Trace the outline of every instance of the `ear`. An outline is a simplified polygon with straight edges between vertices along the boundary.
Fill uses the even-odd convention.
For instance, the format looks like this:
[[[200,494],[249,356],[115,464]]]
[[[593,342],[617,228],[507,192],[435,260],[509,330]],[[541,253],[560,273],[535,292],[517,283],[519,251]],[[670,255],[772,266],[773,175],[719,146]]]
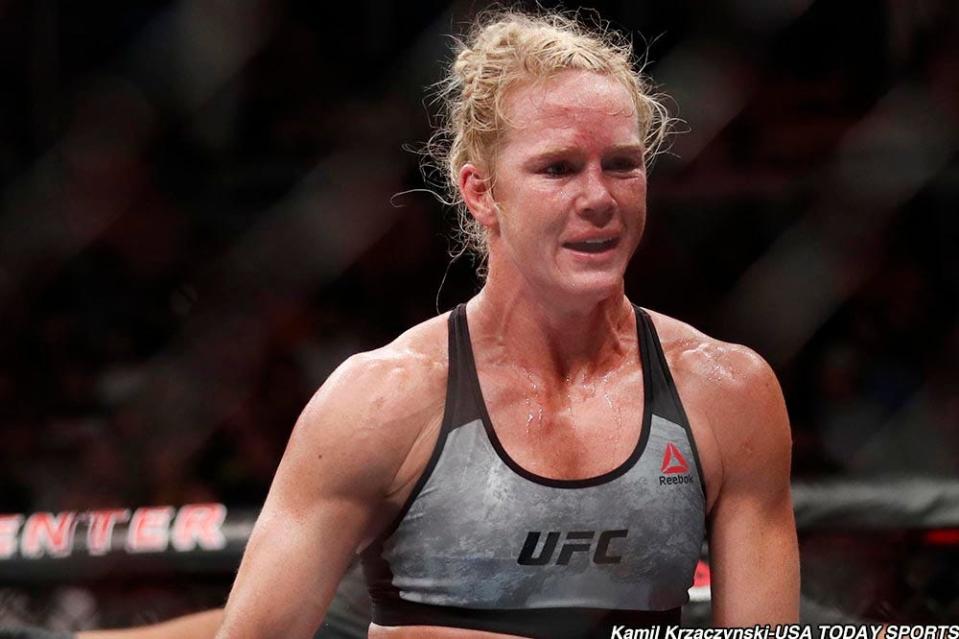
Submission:
[[[490,176],[485,172],[472,163],[466,163],[459,171],[459,188],[467,207],[475,219],[483,226],[488,229],[496,228],[498,222],[497,215],[497,207],[492,193]]]

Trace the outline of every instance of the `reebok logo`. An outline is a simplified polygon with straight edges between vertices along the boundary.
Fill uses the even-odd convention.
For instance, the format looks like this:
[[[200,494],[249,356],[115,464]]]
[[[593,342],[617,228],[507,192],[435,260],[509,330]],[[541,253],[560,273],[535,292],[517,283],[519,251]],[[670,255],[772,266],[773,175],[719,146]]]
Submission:
[[[688,463],[680,451],[672,442],[668,442],[665,449],[661,466],[661,474],[659,478],[659,485],[665,485],[686,484],[694,482],[689,472],[689,468]]]
[[[615,530],[600,531],[594,548],[594,541],[597,531],[586,530],[566,532],[558,557],[555,561],[555,565],[568,565],[574,553],[592,553],[592,562],[596,564],[618,564],[623,558],[610,552],[610,544],[614,539],[627,537],[628,529]],[[529,566],[541,566],[553,563],[553,557],[562,532],[552,530],[546,534],[546,538],[538,554],[536,553],[542,533],[538,531],[530,531],[527,535],[523,547],[517,560],[517,564]]]
[[[665,450],[660,471],[664,474],[671,474],[684,473],[688,472],[688,463],[675,445],[671,442],[668,442]]]

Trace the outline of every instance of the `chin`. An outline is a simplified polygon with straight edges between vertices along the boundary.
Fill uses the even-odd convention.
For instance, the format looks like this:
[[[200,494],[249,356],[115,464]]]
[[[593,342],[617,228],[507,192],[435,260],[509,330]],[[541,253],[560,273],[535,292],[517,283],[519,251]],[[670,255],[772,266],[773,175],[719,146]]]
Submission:
[[[568,296],[576,300],[577,304],[595,304],[611,297],[621,295],[623,291],[623,272],[605,272],[578,273],[566,276],[560,280],[561,295]]]

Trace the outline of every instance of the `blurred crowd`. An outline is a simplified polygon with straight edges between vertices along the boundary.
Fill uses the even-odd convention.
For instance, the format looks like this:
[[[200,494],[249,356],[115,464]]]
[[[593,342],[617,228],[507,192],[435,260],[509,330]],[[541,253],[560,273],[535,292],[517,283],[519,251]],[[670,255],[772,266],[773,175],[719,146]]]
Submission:
[[[350,354],[383,345],[407,327],[468,299],[480,285],[468,256],[449,263],[453,214],[427,193],[412,146],[430,134],[425,87],[438,77],[449,39],[474,6],[466,3],[361,3],[340,19],[317,3],[270,1],[255,3],[0,3],[5,99],[0,102],[0,377],[0,513],[202,501],[259,506],[300,409],[333,368]],[[651,172],[648,233],[627,279],[631,300],[687,321],[718,337],[750,345],[772,363],[783,384],[794,430],[796,477],[914,474],[954,477],[959,473],[959,257],[959,53],[955,2],[798,2],[604,2],[596,5],[619,28],[642,31],[650,48],[648,70],[674,102],[677,136]]]
[[[89,16],[70,6],[11,3],[3,8],[3,28],[32,64],[17,65],[4,120],[2,241],[0,415],[8,441],[3,453],[5,509],[80,508],[93,504],[209,499],[258,504],[300,408],[333,367],[351,353],[381,345],[407,326],[468,298],[478,285],[467,257],[458,261],[439,295],[450,246],[451,214],[423,193],[397,194],[421,186],[416,155],[370,141],[386,135],[398,145],[426,139],[426,112],[394,78],[416,37],[381,25],[385,40],[371,50],[341,41],[318,12],[296,4],[266,3],[259,16],[262,44],[198,104],[175,102],[150,65],[173,46],[156,33],[167,22],[200,18],[175,5]],[[944,3],[925,3],[905,17],[885,3],[861,2],[839,9],[814,3],[775,36],[744,33],[740,50],[715,51],[730,89],[716,100],[743,103],[711,140],[700,142],[692,115],[710,106],[675,100],[691,131],[675,136],[671,154],[658,159],[651,178],[650,230],[629,281],[632,299],[692,322],[721,337],[751,345],[773,363],[783,381],[797,439],[796,473],[923,472],[955,474],[959,463],[956,295],[956,144],[896,202],[870,197],[869,188],[883,196],[889,182],[937,159],[904,137],[915,124],[873,116],[901,85],[927,92],[938,137],[954,143],[959,115],[956,46],[947,40],[956,11]],[[698,55],[704,26],[693,10],[661,9],[645,17],[666,35],[651,48],[651,73],[683,54],[684,36]],[[792,269],[775,294],[744,295],[750,279],[775,276],[780,268]],[[355,228],[362,237],[350,251],[321,263],[292,251],[328,253]],[[785,325],[781,340],[773,323],[802,315],[825,294],[830,306],[803,326]],[[422,9],[404,18],[426,33],[448,13]],[[843,154],[868,152],[875,158],[852,158],[863,175],[841,176]],[[324,196],[338,190],[376,190],[367,202]],[[801,242],[781,267],[774,251],[790,241]],[[358,17],[356,39],[373,27],[379,16]],[[861,130],[873,139],[849,152],[847,141]],[[708,35],[759,28],[733,22]],[[284,218],[324,216],[323,227]],[[283,204],[309,181],[304,202]],[[292,232],[321,232],[286,246]],[[349,50],[352,65],[331,57],[338,49]],[[744,57],[763,46],[766,60]],[[345,173],[354,184],[331,183]],[[179,24],[165,38],[184,35]]]

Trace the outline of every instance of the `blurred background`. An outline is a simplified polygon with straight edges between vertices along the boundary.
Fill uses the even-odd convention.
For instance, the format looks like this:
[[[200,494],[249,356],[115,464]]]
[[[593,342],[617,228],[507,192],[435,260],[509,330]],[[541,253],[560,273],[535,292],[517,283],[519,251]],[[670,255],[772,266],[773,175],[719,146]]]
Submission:
[[[0,512],[17,513],[211,501],[254,510],[261,504],[298,412],[329,373],[349,354],[383,345],[409,326],[466,300],[480,287],[468,258],[448,265],[453,213],[426,193],[400,194],[424,186],[414,148],[431,133],[427,85],[439,79],[452,40],[483,2],[363,0],[343,5],[278,0],[84,3],[8,0],[0,2],[0,382]],[[648,70],[684,124],[650,174],[649,229],[626,282],[631,300],[685,320],[721,339],[750,345],[774,366],[784,387],[794,432],[796,482],[848,481],[894,487],[865,495],[872,510],[903,481],[921,480],[934,489],[916,498],[934,510],[945,499],[934,491],[959,477],[959,38],[959,5],[951,0],[632,0],[591,4],[648,52]],[[816,600],[855,615],[901,621],[959,621],[959,519],[895,523],[893,518],[867,531],[846,523],[803,529],[804,590]],[[73,627],[138,622],[223,603],[233,569],[222,574],[130,576],[77,581],[65,570],[55,582],[24,576],[0,586],[0,621],[20,618]]]

